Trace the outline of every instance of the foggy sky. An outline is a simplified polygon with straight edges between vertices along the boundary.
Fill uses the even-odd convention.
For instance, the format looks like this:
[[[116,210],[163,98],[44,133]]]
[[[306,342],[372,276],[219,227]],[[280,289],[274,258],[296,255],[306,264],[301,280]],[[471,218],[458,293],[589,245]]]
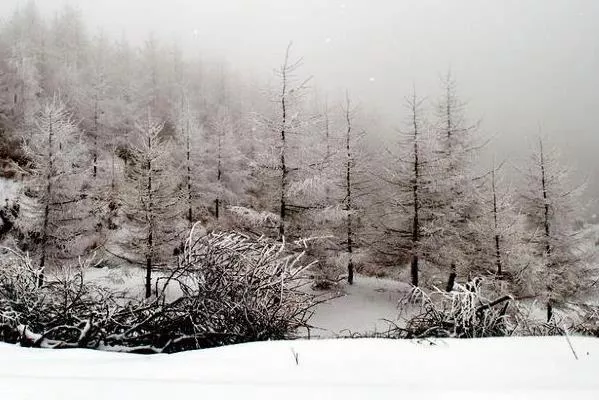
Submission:
[[[493,147],[500,157],[509,156],[517,163],[528,148],[527,139],[538,134],[539,128],[563,149],[564,156],[589,179],[590,191],[599,192],[594,174],[599,173],[598,143],[599,108],[599,1],[589,0],[138,0],[70,0],[79,6],[92,29],[101,28],[118,39],[124,32],[133,43],[141,43],[151,31],[165,40],[175,40],[190,52],[210,51],[226,58],[231,69],[242,71],[250,69],[267,73],[279,64],[288,41],[294,40],[294,53],[305,58],[305,75],[314,75],[318,89],[333,98],[347,88],[361,104],[381,117],[381,130],[389,132],[403,121],[403,99],[415,84],[420,95],[434,98],[438,93],[439,75],[451,68],[457,80],[462,97],[469,102],[469,116],[474,120],[481,119],[484,133],[495,137]],[[37,4],[44,11],[58,10],[65,0],[38,0]],[[0,0],[0,15],[5,16],[22,0]]]

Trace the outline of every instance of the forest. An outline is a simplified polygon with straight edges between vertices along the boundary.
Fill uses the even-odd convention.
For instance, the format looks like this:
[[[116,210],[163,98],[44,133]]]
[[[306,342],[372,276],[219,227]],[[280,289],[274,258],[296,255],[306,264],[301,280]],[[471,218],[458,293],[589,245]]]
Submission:
[[[442,65],[437,93],[408,92],[397,96],[396,130],[387,141],[371,129],[369,109],[348,91],[342,100],[330,101],[316,90],[292,44],[281,50],[281,60],[268,81],[243,77],[209,55],[190,56],[177,46],[150,35],[141,47],[89,30],[79,9],[67,5],[48,19],[31,3],[9,16],[0,27],[0,240],[0,339],[40,347],[126,347],[141,352],[168,352],[255,340],[283,338],[306,324],[311,309],[340,285],[358,285],[363,276],[385,277],[411,284],[414,303],[426,299],[431,308],[396,334],[431,335],[430,324],[446,324],[449,320],[431,321],[435,294],[476,311],[459,316],[469,324],[458,337],[508,334],[508,321],[524,303],[534,300],[544,314],[535,333],[561,332],[566,317],[585,322],[584,333],[598,334],[596,307],[598,273],[595,231],[583,219],[582,186],[576,185],[549,138],[540,134],[530,146],[528,161],[521,163],[481,156],[493,148],[492,136],[483,132],[460,94],[459,81]],[[93,283],[94,270],[139,270],[136,296],[122,295]],[[471,322],[486,312],[494,322]]]

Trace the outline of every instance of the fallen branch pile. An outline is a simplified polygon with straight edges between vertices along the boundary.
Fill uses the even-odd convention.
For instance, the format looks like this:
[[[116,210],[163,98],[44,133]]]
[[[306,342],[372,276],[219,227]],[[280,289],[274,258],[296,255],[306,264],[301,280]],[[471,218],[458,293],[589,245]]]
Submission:
[[[424,338],[433,337],[456,338],[475,338],[497,336],[508,336],[512,334],[513,330],[507,320],[507,312],[512,296],[502,296],[493,300],[489,300],[484,296],[480,280],[476,279],[465,285],[456,284],[451,292],[436,290],[429,294],[418,288],[414,288],[410,300],[420,302],[420,309],[416,314],[408,319],[404,328],[395,324],[386,335],[390,336],[406,338]]]
[[[319,300],[304,287],[308,284],[304,272],[311,265],[302,263],[303,252],[289,250],[285,245],[261,239],[254,239],[235,233],[215,233],[197,237],[192,229],[177,266],[155,282],[157,295],[150,300],[126,301],[119,294],[83,279],[89,262],[80,262],[78,266],[61,268],[41,288],[36,284],[39,273],[26,255],[12,252],[3,261],[0,272],[0,340],[33,347],[56,348],[89,348],[142,353],[175,352],[244,342],[287,338],[301,327],[306,327],[312,308]],[[166,299],[166,289],[175,287],[181,293],[174,300]]]

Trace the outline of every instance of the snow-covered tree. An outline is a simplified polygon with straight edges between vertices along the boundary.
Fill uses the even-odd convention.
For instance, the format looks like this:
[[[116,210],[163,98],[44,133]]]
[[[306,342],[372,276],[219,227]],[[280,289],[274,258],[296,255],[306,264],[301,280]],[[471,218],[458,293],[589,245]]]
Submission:
[[[28,232],[34,244],[34,248],[39,257],[39,266],[42,270],[56,261],[75,257],[94,246],[91,231],[84,173],[85,161],[80,132],[62,103],[55,97],[51,102],[44,104],[35,122],[35,127],[30,134],[31,138],[25,145],[25,151],[31,161],[30,173],[23,182],[22,206],[19,221],[21,231]]]
[[[302,100],[306,92],[309,79],[304,80],[298,79],[297,72],[302,64],[302,60],[291,61],[291,43],[287,48],[283,63],[275,72],[278,79],[278,87],[273,91],[271,99],[273,105],[270,115],[259,115],[258,122],[265,135],[261,154],[255,164],[259,169],[262,176],[261,182],[265,186],[264,191],[271,197],[274,193],[275,198],[269,198],[267,207],[278,215],[277,229],[279,238],[282,238],[288,234],[290,219],[292,209],[289,199],[289,192],[292,182],[292,174],[297,175],[299,168],[296,164],[299,157],[293,158],[293,144],[298,136],[306,133],[307,118],[304,114]]]
[[[589,253],[584,247],[582,232],[575,225],[575,219],[580,206],[576,199],[580,192],[580,188],[573,188],[567,169],[560,164],[557,149],[548,149],[544,140],[539,138],[538,145],[534,150],[525,169],[523,186],[519,189],[523,212],[526,217],[529,233],[528,242],[541,262],[539,267],[530,278],[534,280],[538,293],[546,300],[548,319],[551,318],[553,306],[582,293],[589,289],[593,271],[588,259]]]
[[[18,133],[26,132],[33,128],[36,115],[40,108],[40,100],[43,93],[42,86],[43,74],[40,49],[45,30],[45,25],[33,1],[29,1],[21,8],[17,9],[8,19],[0,23],[0,125],[2,139],[0,150],[5,158],[20,159],[20,146],[15,143]]]
[[[177,240],[184,227],[179,224],[181,211],[179,198],[177,197],[176,182],[172,175],[171,145],[163,136],[164,123],[155,121],[148,110],[147,117],[137,124],[136,136],[132,145],[132,162],[126,166],[126,183],[123,193],[123,201],[125,213],[129,220],[126,229],[131,231],[122,246],[130,250],[135,261],[145,266],[146,273],[145,282],[145,296],[152,297],[152,278],[153,268],[165,266],[174,249],[178,246]]]
[[[469,280],[476,277],[487,277],[495,283],[496,289],[506,289],[515,294],[521,294],[524,287],[528,286],[526,270],[530,267],[531,258],[529,249],[521,242],[526,235],[524,227],[524,219],[517,206],[515,199],[516,194],[506,178],[504,163],[496,165],[494,160],[488,173],[477,179],[477,195],[481,196],[476,200],[480,207],[479,217],[468,221],[468,230],[475,238],[464,244],[472,246],[466,253],[473,254],[470,258],[471,264],[468,270]]]
[[[137,76],[138,81],[137,104],[140,112],[144,112],[149,108],[156,117],[164,121],[165,128],[170,129],[170,119],[168,91],[169,88],[165,72],[166,67],[162,55],[163,47],[155,36],[151,35],[144,45],[141,51],[138,66],[142,73]]]
[[[342,267],[347,273],[348,284],[353,284],[355,268],[363,259],[364,247],[366,243],[364,236],[365,218],[370,211],[369,196],[372,192],[372,155],[366,144],[366,133],[362,127],[361,114],[347,92],[344,103],[340,108],[339,121],[333,121],[329,115],[327,106],[321,120],[323,129],[319,139],[324,135],[325,146],[321,145],[316,157],[322,159],[317,165],[315,178],[308,193],[313,200],[305,199],[314,206],[311,222],[312,229],[318,234],[332,234],[338,238],[339,248],[335,248],[334,253],[326,256],[334,261],[337,267]],[[316,149],[315,145],[310,149]]]
[[[234,206],[245,204],[245,197],[244,192],[249,185],[250,180],[247,169],[247,161],[241,150],[240,144],[245,140],[239,133],[240,129],[239,123],[234,120],[229,109],[221,106],[208,121],[205,138],[207,152],[205,156],[206,168],[209,172],[205,191],[214,201],[214,215],[217,220],[222,215],[222,211],[228,206]]]
[[[86,57],[87,35],[81,10],[71,4],[66,4],[56,15],[52,24],[51,31],[51,35],[52,43],[58,62],[65,69],[62,71],[75,71],[80,70],[86,61]]]
[[[5,76],[6,87],[12,100],[11,115],[16,124],[24,129],[31,128],[34,124],[35,116],[40,109],[41,77],[37,66],[37,62],[35,54],[25,43],[17,43],[12,46],[10,58],[8,60],[8,72]]]
[[[345,169],[346,173],[345,182],[345,188],[344,209],[347,214],[346,218],[346,249],[348,256],[347,268],[348,274],[348,283],[353,285],[354,276],[353,251],[353,236],[352,215],[354,211],[355,196],[353,184],[355,179],[354,174],[355,150],[352,145],[352,127],[353,129],[351,102],[348,94],[346,94],[346,104],[345,108],[346,130],[345,140],[346,146],[346,156]]]
[[[181,87],[180,103],[175,109],[176,114],[174,118],[177,133],[175,151],[178,168],[178,174],[181,178],[179,185],[180,197],[184,204],[184,214],[189,226],[205,217],[204,210],[208,207],[207,200],[208,196],[203,191],[207,173],[205,166],[205,149],[206,145],[202,133],[204,128],[198,120],[197,115],[192,111],[189,99],[185,90]]]
[[[82,122],[86,126],[90,144],[92,165],[91,172],[92,179],[98,178],[101,161],[100,159],[103,152],[101,146],[105,143],[110,143],[107,130],[106,115],[110,100],[108,96],[110,89],[110,85],[108,71],[108,60],[110,56],[108,45],[104,36],[100,35],[93,39],[89,54],[90,60],[90,64],[83,73],[85,84],[78,93],[77,103]]]
[[[83,72],[87,63],[88,38],[81,11],[74,6],[67,4],[55,15],[48,31],[48,38],[44,40],[42,49],[43,81],[44,90],[49,94],[60,93],[62,101],[75,113],[80,106],[81,92],[86,86],[83,76]]]
[[[408,255],[410,262],[411,283],[415,286],[420,285],[421,265],[422,260],[436,261],[440,231],[438,226],[439,220],[439,207],[441,203],[440,178],[435,138],[425,121],[423,107],[423,100],[419,98],[414,91],[406,101],[406,107],[408,114],[404,129],[400,130],[399,149],[392,152],[393,163],[382,179],[389,184],[385,211],[380,221],[385,233],[386,240],[381,240],[382,251],[394,255],[398,260]]]
[[[459,97],[457,93],[457,85],[451,72],[442,78],[443,94],[438,102],[436,111],[437,121],[436,127],[438,144],[438,158],[441,176],[438,181],[442,189],[439,207],[439,217],[436,224],[442,236],[439,256],[436,261],[440,266],[451,270],[450,281],[454,279],[457,273],[462,276],[468,274],[469,269],[473,267],[480,247],[476,234],[469,229],[470,222],[480,218],[480,205],[477,200],[481,197],[476,193],[476,176],[473,168],[481,142],[477,134],[477,125],[468,125],[465,115],[466,105]]]

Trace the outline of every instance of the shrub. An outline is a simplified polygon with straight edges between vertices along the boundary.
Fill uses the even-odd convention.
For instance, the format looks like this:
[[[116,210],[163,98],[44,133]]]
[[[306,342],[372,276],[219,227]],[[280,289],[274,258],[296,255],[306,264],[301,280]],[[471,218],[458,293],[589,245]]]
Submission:
[[[493,300],[488,299],[483,290],[482,280],[475,279],[467,284],[456,284],[451,292],[442,291],[438,289],[429,294],[418,288],[413,289],[409,300],[419,302],[419,308],[415,315],[409,318],[404,328],[396,326],[389,333],[394,336],[410,338],[442,337],[453,338],[474,338],[511,335],[512,331],[508,320],[507,311],[511,300],[511,296],[503,296]]]
[[[19,341],[22,345],[40,347],[85,347],[89,345],[88,341],[103,324],[102,320],[108,311],[117,304],[109,291],[84,281],[84,271],[87,266],[83,261],[72,267],[59,268],[43,286],[38,286],[41,271],[33,266],[30,257],[10,250],[8,256],[4,258],[0,274],[0,339],[11,342]]]
[[[193,229],[186,243],[178,266],[164,281],[163,291],[170,285],[176,283],[184,295],[180,300],[179,306],[187,323],[180,323],[180,338],[176,342],[191,341],[212,333],[219,334],[218,340],[228,343],[286,338],[301,327],[307,328],[307,322],[311,314],[311,310],[318,300],[307,289],[308,280],[305,273],[314,263],[303,263],[304,252],[292,249],[293,245],[274,242],[264,238],[253,239],[238,233],[213,233],[195,238]]]

